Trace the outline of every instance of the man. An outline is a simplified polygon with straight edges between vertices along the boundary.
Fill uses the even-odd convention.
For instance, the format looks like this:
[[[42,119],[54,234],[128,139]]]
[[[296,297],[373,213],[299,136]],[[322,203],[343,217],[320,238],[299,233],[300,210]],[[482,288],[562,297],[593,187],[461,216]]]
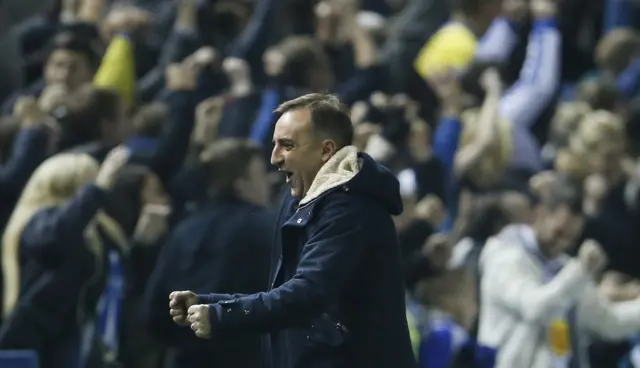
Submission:
[[[66,31],[58,34],[51,40],[51,51],[46,60],[43,71],[43,79],[36,81],[10,96],[5,100],[2,106],[2,113],[10,114],[14,105],[19,96],[30,95],[38,97],[41,105],[56,105],[58,101],[85,84],[91,81],[102,57],[100,45],[96,42],[72,32]]]
[[[224,339],[232,335],[250,332],[271,332],[271,366],[275,368],[344,367],[416,367],[407,326],[398,240],[391,216],[401,214],[402,208],[398,182],[388,170],[377,164],[366,154],[358,153],[352,145],[353,129],[348,113],[337,98],[323,94],[309,94],[283,104],[275,112],[281,115],[275,126],[271,162],[284,173],[291,190],[284,200],[279,216],[274,242],[282,247],[272,258],[271,289],[267,292],[250,295],[233,295],[219,294],[197,295],[189,291],[174,292],[170,296],[170,312],[177,324],[190,325],[198,337]]]
[[[210,291],[254,293],[268,289],[271,246],[275,215],[267,207],[270,198],[267,171],[262,148],[247,141],[238,139],[225,139],[214,142],[200,154],[200,165],[207,178],[208,187],[211,198],[181,222],[168,238],[148,287],[149,325],[176,353],[170,366],[184,368],[201,367],[204,362],[213,367],[256,368],[260,365],[261,342],[257,335],[226,338],[215,344],[193,337],[189,330],[179,331],[166,312],[166,295],[174,289],[190,289],[202,292]]]
[[[640,299],[626,302],[610,303],[599,294],[593,280],[606,265],[606,257],[600,246],[593,240],[584,241],[575,260],[564,254],[580,237],[584,220],[581,210],[582,200],[575,190],[562,180],[557,180],[543,196],[532,225],[510,225],[487,242],[480,256],[481,282],[481,302],[478,338],[479,343],[494,350],[496,361],[494,366],[498,368],[520,367],[527,368],[587,366],[587,348],[590,336],[606,340],[620,340],[640,331]],[[485,359],[492,354],[483,351]]]

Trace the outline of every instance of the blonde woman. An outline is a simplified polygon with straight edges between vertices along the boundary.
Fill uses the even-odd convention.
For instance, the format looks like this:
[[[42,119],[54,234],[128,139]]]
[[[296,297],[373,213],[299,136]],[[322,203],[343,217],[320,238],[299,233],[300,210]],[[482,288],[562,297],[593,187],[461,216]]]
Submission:
[[[107,284],[107,276],[112,270],[113,260],[123,253],[127,240],[118,225],[101,211],[117,174],[127,161],[128,151],[118,147],[109,154],[101,168],[89,155],[69,153],[59,154],[48,159],[36,170],[26,186],[5,231],[2,246],[2,267],[4,279],[3,313],[5,320],[0,331],[0,349],[33,349],[39,353],[43,368],[101,367],[89,360],[89,354],[104,325],[94,326],[95,319],[104,311],[103,305],[111,306],[109,299],[102,297]]]

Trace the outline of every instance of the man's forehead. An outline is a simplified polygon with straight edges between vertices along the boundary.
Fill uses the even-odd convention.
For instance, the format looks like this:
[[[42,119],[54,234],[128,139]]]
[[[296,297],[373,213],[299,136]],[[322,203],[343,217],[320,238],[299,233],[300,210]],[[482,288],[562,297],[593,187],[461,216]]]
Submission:
[[[291,138],[308,132],[310,127],[310,112],[306,109],[298,109],[300,110],[295,110],[284,113],[278,120],[275,127],[274,137],[283,138]]]

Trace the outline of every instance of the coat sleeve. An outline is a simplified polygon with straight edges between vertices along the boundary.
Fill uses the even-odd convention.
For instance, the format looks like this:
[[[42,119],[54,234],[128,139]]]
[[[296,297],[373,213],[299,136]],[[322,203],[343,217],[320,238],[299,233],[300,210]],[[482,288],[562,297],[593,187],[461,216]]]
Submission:
[[[299,323],[322,311],[329,302],[336,299],[355,269],[368,237],[365,231],[365,218],[357,207],[352,206],[347,196],[335,196],[322,210],[317,227],[303,248],[298,266],[293,278],[271,291],[235,298],[230,298],[210,305],[210,320],[214,334],[228,332],[265,332],[282,329]]]
[[[543,321],[551,317],[554,311],[567,308],[573,303],[578,301],[590,281],[590,276],[576,259],[569,261],[557,275],[549,283],[541,284],[538,275],[529,271],[531,267],[528,266],[517,252],[502,249],[482,263],[483,273],[481,287],[483,297],[488,295],[502,305],[520,316],[526,321],[535,322]]]
[[[12,195],[18,196],[33,172],[38,166],[47,157],[47,150],[48,132],[43,128],[30,128],[19,131],[14,143],[10,158],[6,164],[0,168],[0,191],[3,196]]]
[[[60,243],[72,247],[76,245],[75,241],[82,236],[83,231],[106,201],[106,193],[94,185],[87,185],[78,192],[71,200],[61,207],[54,207],[42,210],[35,214],[29,222],[22,233],[20,241],[21,250],[25,256],[31,256],[43,258],[55,258],[60,256],[61,251],[58,247]]]
[[[541,19],[535,21],[528,42],[525,60],[518,79],[504,94],[500,102],[500,114],[514,124],[514,128],[529,128],[538,118],[551,101],[560,83],[561,51],[561,34],[554,19]]]
[[[596,288],[592,286],[589,291],[581,301],[578,311],[580,325],[590,332],[604,340],[615,341],[622,340],[640,332],[640,299],[622,302],[610,302],[604,299],[598,292]]]

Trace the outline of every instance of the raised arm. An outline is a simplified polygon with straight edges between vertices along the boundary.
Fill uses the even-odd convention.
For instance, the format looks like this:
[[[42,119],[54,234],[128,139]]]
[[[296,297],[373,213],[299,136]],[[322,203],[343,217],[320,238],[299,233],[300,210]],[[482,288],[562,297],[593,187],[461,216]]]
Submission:
[[[530,127],[537,119],[552,99],[557,89],[560,79],[561,45],[561,37],[555,18],[555,0],[534,0],[532,4],[532,10],[535,20],[529,38],[525,61],[521,70],[519,79],[507,90],[500,103],[500,115],[511,122],[517,127]]]

